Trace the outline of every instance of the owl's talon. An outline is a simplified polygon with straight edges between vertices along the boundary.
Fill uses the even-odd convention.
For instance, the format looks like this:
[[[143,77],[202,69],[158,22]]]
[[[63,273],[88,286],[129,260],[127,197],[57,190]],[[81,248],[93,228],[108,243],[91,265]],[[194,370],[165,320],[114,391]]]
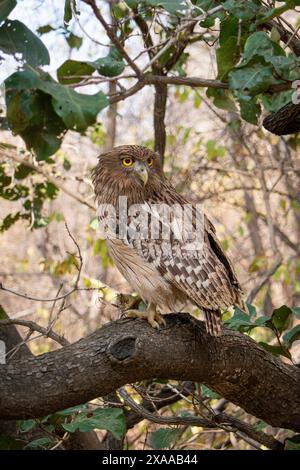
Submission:
[[[130,309],[125,311],[126,316],[132,318],[137,318],[148,319],[148,313],[147,315],[146,311],[142,311],[134,309]]]
[[[151,304],[150,304],[147,309],[146,311],[142,311],[138,310],[130,309],[125,312],[128,317],[135,318],[139,318],[147,320],[150,325],[155,329],[159,329],[161,325],[167,326],[166,325],[166,323],[164,319],[160,313],[156,310],[156,307]]]

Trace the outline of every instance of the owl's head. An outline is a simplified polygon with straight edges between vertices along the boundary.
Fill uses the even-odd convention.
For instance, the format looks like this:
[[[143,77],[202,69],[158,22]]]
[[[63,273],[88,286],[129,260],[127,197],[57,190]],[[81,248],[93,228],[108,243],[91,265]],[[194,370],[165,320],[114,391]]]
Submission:
[[[163,174],[160,158],[158,154],[145,147],[134,145],[123,145],[115,148],[99,156],[98,164],[94,170],[93,175],[93,181],[97,197],[101,191],[108,191],[108,193],[114,192],[114,196],[121,195],[134,196],[135,192],[137,197],[143,194],[162,180]]]

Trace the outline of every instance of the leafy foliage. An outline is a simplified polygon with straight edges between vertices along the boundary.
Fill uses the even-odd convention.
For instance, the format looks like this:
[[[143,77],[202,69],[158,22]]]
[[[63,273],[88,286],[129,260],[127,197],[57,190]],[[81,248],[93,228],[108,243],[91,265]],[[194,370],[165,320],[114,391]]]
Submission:
[[[289,350],[293,343],[295,341],[300,338],[300,325],[296,325],[294,328],[288,329],[294,313],[292,309],[284,305],[274,310],[272,315],[270,318],[266,316],[258,316],[256,310],[252,305],[248,305],[248,312],[245,312],[238,307],[235,307],[233,316],[224,323],[232,329],[243,332],[250,332],[259,327],[263,327],[272,331],[276,336],[278,340],[278,346],[270,345],[262,341],[258,343],[268,351],[277,356],[280,355],[284,356],[290,359],[291,357]]]
[[[59,148],[63,134],[68,129],[73,129],[82,132],[86,130],[88,126],[95,122],[98,112],[107,105],[107,97],[100,91],[94,95],[83,95],[67,87],[56,82],[46,73],[26,70],[12,75],[5,81],[6,91],[7,116],[9,124],[13,132],[22,136],[26,143],[28,149],[34,149],[39,160],[45,159],[54,153]]]

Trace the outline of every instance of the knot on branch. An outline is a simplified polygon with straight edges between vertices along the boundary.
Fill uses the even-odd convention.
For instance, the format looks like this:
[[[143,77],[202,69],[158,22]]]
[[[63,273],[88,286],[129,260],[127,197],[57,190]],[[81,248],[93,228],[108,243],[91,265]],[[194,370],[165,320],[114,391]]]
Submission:
[[[139,348],[139,343],[138,339],[134,336],[127,336],[112,342],[108,345],[107,352],[109,359],[113,362],[120,364],[126,364],[134,358],[138,352]]]

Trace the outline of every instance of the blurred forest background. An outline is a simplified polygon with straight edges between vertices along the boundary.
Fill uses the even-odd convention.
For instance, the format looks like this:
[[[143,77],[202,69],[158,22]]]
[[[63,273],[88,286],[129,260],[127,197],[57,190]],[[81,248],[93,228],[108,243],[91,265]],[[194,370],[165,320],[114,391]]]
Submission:
[[[156,149],[164,158],[165,171],[175,187],[193,201],[201,202],[216,226],[219,239],[232,260],[249,304],[249,312],[226,312],[224,317],[230,327],[246,331],[258,342],[290,364],[300,362],[299,329],[300,283],[300,180],[299,139],[297,134],[282,137],[269,132],[262,127],[263,118],[291,101],[291,84],[299,75],[300,25],[299,2],[252,1],[248,2],[170,2],[100,1],[96,3],[109,28],[109,34],[93,10],[94,2],[62,2],[58,0],[20,0],[10,13],[9,20],[23,22],[48,49],[51,62],[36,60],[20,47],[10,50],[0,28],[1,92],[0,179],[1,313],[19,322],[18,330],[34,356],[61,347],[52,333],[73,342],[120,316],[115,294],[130,293],[130,289],[109,258],[104,241],[98,238],[91,173],[99,154],[117,145],[134,143]],[[13,84],[12,74],[41,68],[55,80],[76,92],[95,95],[101,92],[102,110],[84,124],[67,125],[58,132],[44,136],[36,115],[32,128],[20,114],[29,114],[31,108],[17,102]],[[125,434],[124,448],[236,449],[259,448],[263,445],[232,427],[209,429],[187,426],[163,426],[144,419]],[[161,417],[193,411],[207,406],[227,412],[280,441],[293,436],[291,431],[272,428],[203,386],[185,390],[192,385],[171,381],[163,383],[153,382],[125,388],[135,398],[154,396],[164,390],[183,394],[179,402],[162,408]],[[67,448],[71,428],[58,433],[52,418],[45,422],[34,420],[18,422],[17,441],[43,448]],[[151,80],[127,97],[123,95],[137,83],[134,68],[115,46],[114,37],[122,44],[138,70],[157,76],[175,77],[183,80],[164,82]],[[294,332],[278,344],[278,331],[263,326],[280,307],[286,324],[279,328],[279,335]],[[120,446],[120,440],[106,428],[96,433],[109,446]],[[90,406],[106,407],[121,399],[116,396],[95,400]],[[246,87],[248,66],[254,68],[261,79]],[[48,105],[45,100],[35,110],[42,122]],[[261,319],[261,327],[249,328],[251,314]],[[8,360],[19,354],[20,343],[8,350]],[[261,34],[256,45],[244,46],[253,34]],[[190,77],[204,78],[203,86],[185,80]],[[44,328],[37,332],[26,320]],[[183,22],[185,18],[197,18],[204,14],[199,20]],[[231,89],[216,85],[229,82]],[[39,85],[39,98],[46,91]],[[43,126],[54,124],[51,120],[45,120]],[[201,395],[204,402],[194,404]],[[0,9],[10,3],[1,1]],[[199,319],[202,313],[192,311]],[[243,72],[243,88],[239,83]]]

